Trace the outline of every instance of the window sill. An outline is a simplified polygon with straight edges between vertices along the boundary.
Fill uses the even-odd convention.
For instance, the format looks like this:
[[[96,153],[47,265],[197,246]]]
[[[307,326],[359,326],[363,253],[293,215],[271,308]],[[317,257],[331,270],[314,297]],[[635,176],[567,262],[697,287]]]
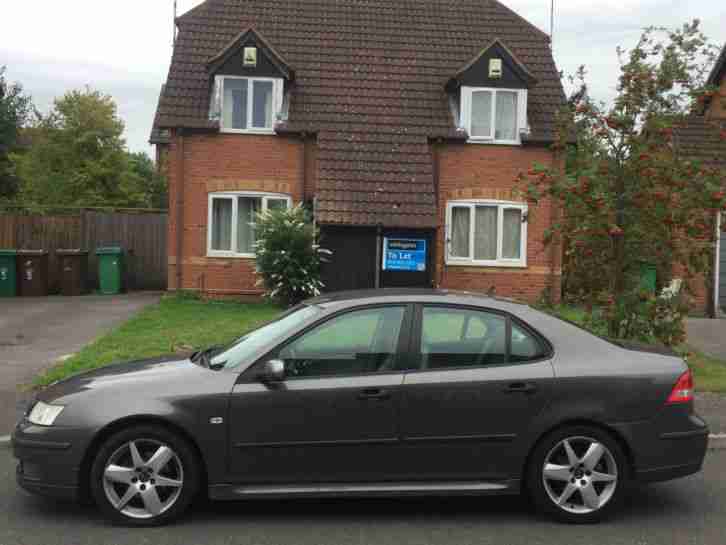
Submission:
[[[468,144],[490,145],[511,146],[522,146],[521,140],[513,141],[495,140],[491,139],[473,138],[469,138],[467,141]]]
[[[227,134],[238,134],[261,135],[276,135],[274,129],[247,129],[243,130],[237,129],[230,129],[220,128],[220,133]]]
[[[252,254],[242,254],[231,252],[224,252],[208,251],[207,256],[208,258],[223,259],[237,259],[254,260],[256,255]]]
[[[472,267],[485,268],[498,268],[511,269],[515,268],[520,269],[526,269],[527,265],[526,262],[519,261],[515,262],[497,261],[488,261],[456,260],[446,259],[446,266]]]

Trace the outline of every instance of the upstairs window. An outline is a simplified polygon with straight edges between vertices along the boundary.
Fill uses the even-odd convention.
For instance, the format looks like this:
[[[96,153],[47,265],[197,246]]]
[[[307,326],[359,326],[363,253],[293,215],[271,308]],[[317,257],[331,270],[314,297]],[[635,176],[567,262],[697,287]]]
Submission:
[[[525,219],[527,211],[526,205],[515,203],[492,201],[452,201],[447,204],[447,251],[446,258],[448,264],[459,265],[512,267],[526,267],[526,244],[527,236]]]
[[[272,194],[252,193],[214,193],[209,195],[208,236],[208,256],[213,257],[254,257],[256,237],[256,231],[255,226],[257,213],[277,209],[286,209],[290,207],[291,200],[288,196]]]
[[[242,133],[272,133],[275,121],[282,107],[283,81],[279,78],[251,78],[232,76],[217,76],[214,96],[215,104],[212,109],[217,111],[211,116],[220,120],[220,127],[223,132]]]
[[[527,90],[518,90],[466,87],[461,88],[461,100],[460,125],[467,131],[472,142],[511,144],[517,145],[521,143],[520,133],[526,131],[527,126],[526,115]]]

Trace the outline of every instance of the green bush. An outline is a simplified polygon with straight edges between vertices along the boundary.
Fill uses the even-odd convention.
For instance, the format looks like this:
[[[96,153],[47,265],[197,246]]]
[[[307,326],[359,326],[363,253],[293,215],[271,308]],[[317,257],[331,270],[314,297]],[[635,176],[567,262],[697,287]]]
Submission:
[[[301,204],[287,210],[271,210],[258,214],[256,226],[257,241],[255,247],[257,273],[261,277],[257,285],[264,285],[267,297],[281,304],[291,306],[307,298],[319,295],[323,285],[320,276],[321,262],[330,252],[316,245],[318,233],[309,216],[308,212]]]

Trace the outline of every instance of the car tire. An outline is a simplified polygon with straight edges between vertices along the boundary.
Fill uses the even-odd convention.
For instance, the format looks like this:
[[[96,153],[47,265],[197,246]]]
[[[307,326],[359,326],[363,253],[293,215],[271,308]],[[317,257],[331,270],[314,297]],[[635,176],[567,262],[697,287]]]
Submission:
[[[631,468],[622,448],[612,435],[596,427],[586,426],[569,426],[557,430],[543,438],[536,446],[530,458],[526,478],[527,489],[533,504],[537,510],[561,522],[573,524],[596,523],[609,517],[618,509],[627,495],[631,477]]]
[[[91,468],[90,477],[90,487],[93,498],[103,514],[115,524],[138,527],[159,526],[175,520],[187,510],[197,494],[200,483],[200,462],[193,447],[183,438],[162,426],[150,425],[137,425],[123,430],[111,436],[100,446]]]

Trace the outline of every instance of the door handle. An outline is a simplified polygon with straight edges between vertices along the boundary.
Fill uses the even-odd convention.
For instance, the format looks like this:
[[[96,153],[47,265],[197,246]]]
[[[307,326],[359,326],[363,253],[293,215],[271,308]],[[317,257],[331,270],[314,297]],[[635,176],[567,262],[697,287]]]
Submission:
[[[505,393],[517,393],[532,394],[537,391],[537,386],[533,384],[529,383],[513,383],[508,385],[504,390]]]
[[[358,395],[358,400],[371,400],[375,399],[384,400],[391,398],[391,394],[385,390],[378,388],[369,388],[361,391]]]

